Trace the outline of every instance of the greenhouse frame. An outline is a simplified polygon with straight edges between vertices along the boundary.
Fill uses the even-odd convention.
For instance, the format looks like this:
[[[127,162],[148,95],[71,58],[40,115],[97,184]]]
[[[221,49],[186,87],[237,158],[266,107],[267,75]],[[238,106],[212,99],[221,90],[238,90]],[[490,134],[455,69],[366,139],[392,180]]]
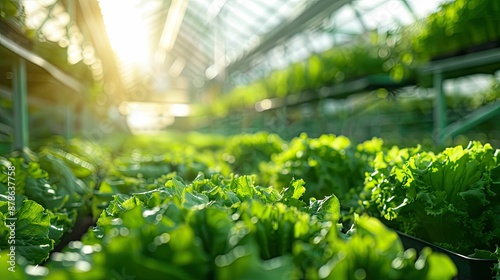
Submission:
[[[500,2],[496,0],[9,0],[0,0],[0,277],[4,279],[467,279],[500,279]]]

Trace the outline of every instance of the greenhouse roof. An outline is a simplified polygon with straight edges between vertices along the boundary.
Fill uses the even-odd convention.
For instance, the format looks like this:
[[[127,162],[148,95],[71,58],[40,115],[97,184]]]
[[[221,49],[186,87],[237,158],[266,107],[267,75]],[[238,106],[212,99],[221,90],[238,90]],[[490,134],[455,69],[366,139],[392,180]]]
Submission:
[[[369,30],[388,30],[411,23],[436,10],[445,0],[254,0],[105,0],[83,1],[23,0],[27,28],[35,30],[39,37],[68,48],[68,63],[76,63],[82,61],[88,65],[96,79],[102,79],[102,75],[113,75],[118,69],[121,82],[127,93],[139,89],[143,92],[163,93],[175,87],[186,93],[188,89],[203,89],[214,80],[228,82],[233,85],[247,82],[269,74],[273,70],[283,68],[293,62],[304,60],[312,54],[324,51],[335,45],[346,43]],[[114,50],[116,57],[104,55],[110,47]],[[111,45],[100,39],[106,34]],[[94,12],[100,7],[102,18]]]
[[[402,24],[408,24],[436,10],[443,1],[389,0],[314,0],[180,0],[165,1],[161,0],[136,0],[122,1],[110,0],[99,0],[111,42],[121,60],[124,78],[129,85],[134,83],[134,68],[145,67],[140,73],[150,73],[154,77],[165,77],[166,73],[173,78],[180,76],[187,77],[196,86],[200,87],[207,81],[257,65],[257,72],[284,67],[292,62],[304,59],[312,53],[323,51],[334,45],[347,42],[354,36],[373,29],[390,29]]]

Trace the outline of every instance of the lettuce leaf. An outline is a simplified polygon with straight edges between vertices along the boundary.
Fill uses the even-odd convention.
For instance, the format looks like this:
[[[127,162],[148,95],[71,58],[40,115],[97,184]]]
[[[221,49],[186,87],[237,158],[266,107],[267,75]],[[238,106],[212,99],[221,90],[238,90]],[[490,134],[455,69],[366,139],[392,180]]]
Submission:
[[[7,225],[15,224],[15,244],[16,254],[26,259],[27,264],[40,264],[49,257],[49,254],[53,248],[55,242],[49,237],[50,225],[50,214],[46,212],[44,208],[34,201],[26,199],[22,196],[16,196],[16,201],[22,201],[22,206],[16,209],[14,217],[17,219],[14,223],[9,219],[8,201],[6,196],[0,195],[0,233],[2,233],[0,239],[0,248],[5,249],[10,248],[11,245],[8,238],[11,229]]]
[[[474,249],[491,250],[496,244],[500,244],[499,216],[500,212],[499,202],[500,192],[495,182],[498,170],[497,152],[488,144],[483,145],[478,142],[471,142],[465,149],[461,146],[449,148],[437,154],[430,152],[419,152],[411,156],[403,163],[396,163],[389,167],[380,165],[378,170],[367,176],[365,190],[370,191],[370,198],[362,203],[370,213],[386,218],[388,224],[402,231],[462,254],[468,255],[473,253]]]

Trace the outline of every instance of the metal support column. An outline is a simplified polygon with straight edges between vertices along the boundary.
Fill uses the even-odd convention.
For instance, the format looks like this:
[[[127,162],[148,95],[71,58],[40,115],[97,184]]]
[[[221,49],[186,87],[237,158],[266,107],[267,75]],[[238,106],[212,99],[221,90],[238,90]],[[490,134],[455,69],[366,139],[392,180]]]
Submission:
[[[69,140],[73,137],[74,130],[74,126],[75,120],[74,111],[75,109],[73,105],[68,105],[64,107],[65,113],[65,137],[68,141]]]
[[[437,145],[442,146],[446,140],[443,134],[447,123],[447,111],[446,113],[447,108],[445,95],[443,87],[443,77],[441,71],[436,71],[433,75],[433,83],[436,94],[435,98],[434,107],[434,140]]]
[[[90,125],[89,126],[90,120],[89,106],[88,102],[85,102],[81,108],[79,116],[80,120],[80,124],[79,133],[81,135],[86,135],[87,129],[89,129]]]
[[[65,108],[65,138],[68,140],[72,138],[75,130],[75,120],[77,116],[75,116],[75,108],[72,104],[68,104]],[[74,24],[76,16],[76,0],[67,0],[67,11],[70,16],[70,22],[67,26],[67,28],[69,28]]]
[[[28,146],[29,142],[28,114],[27,101],[27,84],[26,63],[23,58],[19,58],[14,62],[13,71],[13,115],[14,134],[13,149],[22,149]]]
[[[279,134],[284,138],[288,138],[290,135],[290,133],[287,120],[288,112],[287,108],[288,106],[288,99],[286,95],[285,100],[285,104],[282,108],[278,110],[278,118]]]
[[[327,121],[325,115],[325,98],[321,95],[316,105],[315,111],[316,117],[317,129],[316,133],[321,134],[326,133],[326,123]]]

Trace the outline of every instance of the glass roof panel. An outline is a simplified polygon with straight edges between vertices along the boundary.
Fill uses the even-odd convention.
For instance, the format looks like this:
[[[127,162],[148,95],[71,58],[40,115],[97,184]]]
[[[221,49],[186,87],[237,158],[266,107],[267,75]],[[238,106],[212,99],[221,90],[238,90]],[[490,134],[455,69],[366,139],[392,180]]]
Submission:
[[[333,37],[328,34],[324,32],[321,32],[315,31],[310,33],[310,38],[309,42],[311,49],[312,53],[318,53],[322,52],[326,50],[333,45]]]
[[[422,18],[431,13],[436,11],[441,4],[449,1],[447,0],[439,0],[435,1],[431,0],[406,0],[406,1],[417,18]]]
[[[373,5],[372,1],[364,0],[353,2],[353,7],[359,11],[362,16],[362,20],[370,30],[375,29],[384,30],[397,28],[401,24],[411,24],[414,20],[414,16],[402,0],[392,0],[384,1],[375,6]]]
[[[168,70],[173,62],[179,58],[187,63],[180,73],[189,76],[198,73],[195,77],[205,77],[208,69],[211,77],[215,77],[214,72],[221,70],[217,65],[221,60],[226,66],[245,55],[255,48],[264,43],[272,44],[271,50],[254,56],[255,62],[248,64],[256,66],[261,62],[268,66],[257,67],[260,74],[265,75],[267,70],[285,67],[287,63],[307,58],[310,54],[322,52],[336,44],[348,43],[356,35],[374,29],[384,31],[394,28],[401,24],[410,24],[417,18],[421,18],[431,12],[435,11],[440,4],[448,0],[358,0],[346,1],[344,6],[334,8],[331,15],[320,15],[324,18],[321,24],[304,26],[298,34],[292,34],[285,40],[279,42],[280,46],[276,46],[274,42],[265,42],[268,34],[283,24],[288,24],[301,13],[318,4],[334,6],[341,0],[175,0],[168,1],[159,0],[130,0],[129,2],[135,3],[134,12],[142,17],[132,21],[136,26],[145,25],[143,33],[150,38],[143,40],[150,44],[153,53],[157,47],[160,35],[166,26],[168,10],[178,2],[187,2],[186,12],[179,17],[182,21],[172,49],[168,51],[167,58],[163,66]],[[113,2],[115,6],[111,9],[102,8],[106,20],[106,14],[117,13],[116,2],[123,6],[124,1],[112,0],[98,0],[102,2]],[[129,28],[128,33],[133,33]],[[262,57],[266,58],[263,62]]]
[[[35,43],[34,52],[43,52],[41,56],[53,63],[58,59],[53,59],[54,54],[48,55],[49,51],[43,51],[48,46],[42,46],[46,42],[57,43],[59,47],[65,49],[66,53],[66,61],[70,64],[75,64],[82,62],[90,68],[94,78],[99,81],[102,77],[102,67],[100,59],[95,54],[94,47],[90,41],[89,36],[85,37],[70,14],[75,12],[71,11],[68,3],[64,1],[50,0],[22,0],[18,1],[23,5],[24,19],[20,24],[29,30],[33,31],[37,40]],[[58,64],[57,67],[64,67]]]
[[[346,5],[342,7],[335,13],[335,15],[330,18],[330,22],[331,21],[330,25],[334,27],[340,27],[350,23],[351,22],[356,18],[356,15],[354,11],[350,5]]]
[[[286,60],[279,57],[278,52],[270,52],[275,54],[269,56],[270,64],[277,64],[281,68],[286,66],[284,61],[291,62],[295,62],[296,60],[305,59],[313,53],[324,51],[334,46],[351,42],[353,38],[370,30],[377,30],[381,32],[394,29],[402,25],[407,25],[413,23],[416,19],[421,18],[432,12],[436,11],[440,4],[448,0],[424,1],[412,0],[354,0],[336,10],[330,17],[324,20],[320,30],[310,29],[303,31],[310,34],[306,42],[296,39],[301,37],[295,36],[288,40],[285,44],[287,52],[280,55],[289,56]],[[417,11],[412,11],[415,6],[419,7]]]

